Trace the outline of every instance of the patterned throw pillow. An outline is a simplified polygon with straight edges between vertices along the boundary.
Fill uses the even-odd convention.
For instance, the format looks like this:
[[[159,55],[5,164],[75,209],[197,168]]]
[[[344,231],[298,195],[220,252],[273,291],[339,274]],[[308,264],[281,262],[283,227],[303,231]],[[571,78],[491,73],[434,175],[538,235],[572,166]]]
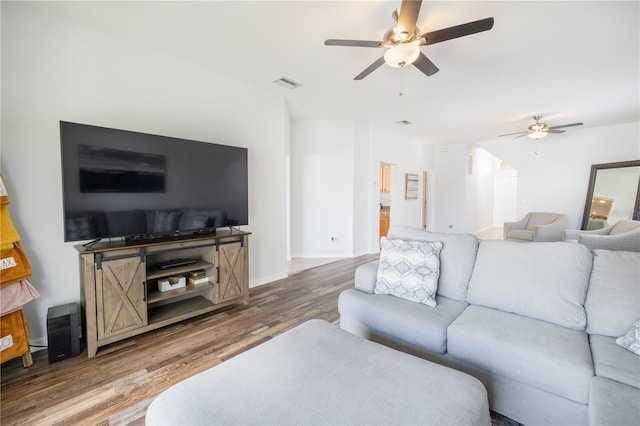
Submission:
[[[382,245],[376,283],[374,289],[374,294],[387,294],[435,307],[436,303],[436,295],[440,266],[439,254],[443,246],[442,242],[407,241],[389,239],[384,237],[380,240]]]
[[[640,316],[634,323],[625,335],[617,338],[616,343],[626,349],[640,356]]]

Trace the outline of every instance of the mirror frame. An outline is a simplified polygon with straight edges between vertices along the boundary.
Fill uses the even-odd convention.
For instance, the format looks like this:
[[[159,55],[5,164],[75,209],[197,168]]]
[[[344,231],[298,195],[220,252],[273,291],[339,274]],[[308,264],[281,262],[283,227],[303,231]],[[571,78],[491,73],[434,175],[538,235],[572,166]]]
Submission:
[[[617,162],[611,163],[595,164],[591,166],[591,169],[585,205],[581,227],[582,230],[586,231],[591,209],[591,204],[594,193],[594,188],[598,170],[607,169],[631,167],[640,166],[640,160],[632,160],[634,161]],[[640,178],[637,187],[633,215],[632,213],[632,220],[640,220]]]

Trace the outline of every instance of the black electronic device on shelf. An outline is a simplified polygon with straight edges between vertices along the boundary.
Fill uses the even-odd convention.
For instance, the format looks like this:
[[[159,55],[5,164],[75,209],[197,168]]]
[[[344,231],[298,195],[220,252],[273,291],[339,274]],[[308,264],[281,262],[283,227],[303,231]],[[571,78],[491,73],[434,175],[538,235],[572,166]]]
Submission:
[[[196,259],[176,258],[177,259],[172,259],[158,264],[159,267],[164,270],[180,267],[192,265],[196,263],[197,261]]]

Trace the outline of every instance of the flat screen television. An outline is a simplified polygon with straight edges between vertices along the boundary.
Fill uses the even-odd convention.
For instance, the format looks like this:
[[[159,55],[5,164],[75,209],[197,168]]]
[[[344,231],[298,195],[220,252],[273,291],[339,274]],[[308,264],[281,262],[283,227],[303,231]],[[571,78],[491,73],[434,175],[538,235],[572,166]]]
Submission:
[[[211,143],[61,121],[60,126],[65,241],[78,241],[111,238],[124,238],[128,240],[142,240],[214,232],[217,227],[248,225],[248,166],[247,149]]]

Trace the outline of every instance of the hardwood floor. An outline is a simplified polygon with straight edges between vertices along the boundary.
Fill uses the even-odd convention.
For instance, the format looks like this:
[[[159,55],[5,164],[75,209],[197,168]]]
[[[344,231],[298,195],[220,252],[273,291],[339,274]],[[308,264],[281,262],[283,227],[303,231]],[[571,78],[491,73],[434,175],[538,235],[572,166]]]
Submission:
[[[78,356],[52,364],[48,363],[46,350],[33,353],[34,365],[28,368],[22,367],[21,357],[2,364],[0,371],[0,424],[5,425],[45,425],[57,424],[110,425],[143,425],[146,409],[154,397],[168,387],[188,377],[212,367],[269,339],[309,319],[320,318],[333,323],[339,319],[337,304],[338,295],[342,290],[353,287],[354,272],[357,266],[378,258],[377,254],[345,259],[296,274],[285,279],[253,288],[250,293],[250,304],[229,308],[221,312],[201,316],[101,348],[95,358],[88,360],[86,349]],[[194,398],[207,397],[194,394]]]
[[[290,276],[301,272],[310,269],[320,266],[335,262],[343,258],[292,258],[288,263],[288,275]]]

